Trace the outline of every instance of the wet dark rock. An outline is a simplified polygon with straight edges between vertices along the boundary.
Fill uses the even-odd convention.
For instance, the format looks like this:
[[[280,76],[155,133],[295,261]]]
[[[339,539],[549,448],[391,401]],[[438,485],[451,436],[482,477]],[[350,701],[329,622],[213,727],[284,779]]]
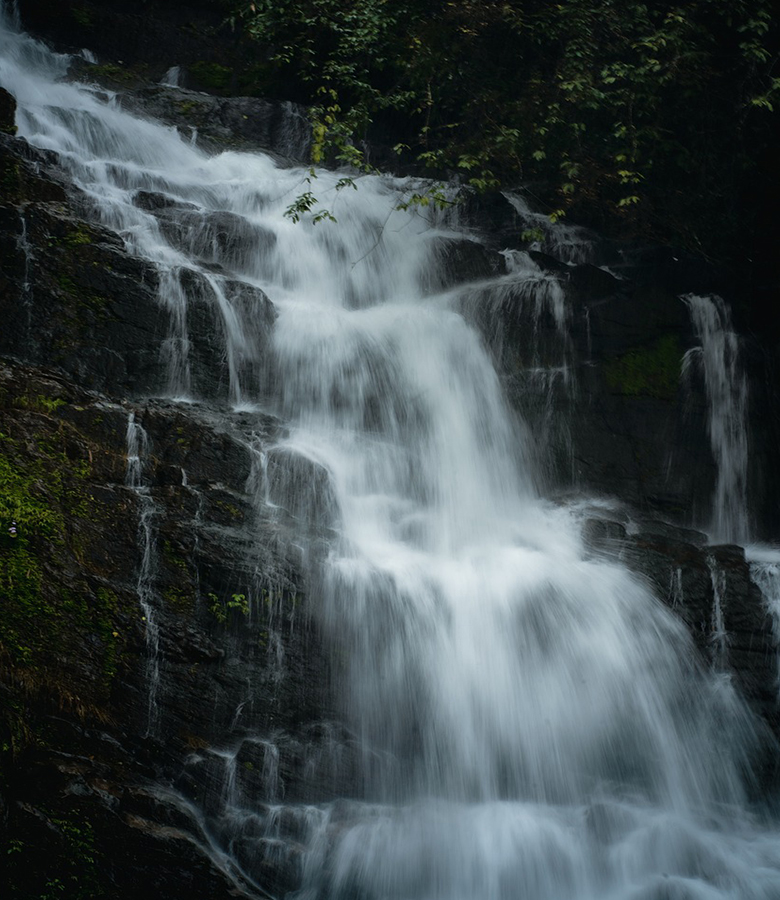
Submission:
[[[167,207],[157,211],[161,231],[167,240],[175,247],[200,259],[203,263],[249,271],[260,267],[276,240],[274,232],[261,229],[235,214],[223,211],[190,210]]]
[[[580,348],[588,340],[589,351],[593,357],[602,358],[624,352],[634,347],[650,345],[656,340],[670,334],[680,335],[684,344],[690,344],[694,338],[687,308],[680,298],[655,285],[637,286],[632,282],[622,283],[612,279],[605,297],[603,285],[592,292],[593,280],[581,279],[579,284],[574,280],[579,300],[576,305],[588,309],[587,331],[581,327],[574,333],[580,337]]]
[[[700,548],[705,546],[708,542],[708,535],[694,529],[681,527],[667,522],[650,519],[641,519],[639,529],[645,535],[657,535],[662,538],[682,543],[687,543]]]
[[[317,531],[335,527],[340,515],[336,498],[327,470],[320,464],[290,449],[281,447],[272,449],[268,455],[267,473],[269,497],[272,503],[285,504],[285,511],[304,528],[312,527]]]
[[[129,111],[147,116],[177,127],[184,138],[195,140],[199,146],[213,152],[228,150],[263,150],[276,155],[279,161],[299,164],[309,162],[311,127],[303,107],[252,97],[219,97],[195,91],[161,85],[155,85],[121,93],[121,102]]]
[[[157,212],[170,209],[185,210],[183,209],[197,210],[197,206],[191,203],[178,200],[162,193],[140,190],[135,193],[133,200],[134,204],[139,208],[151,212]]]
[[[620,282],[614,276],[602,269],[592,265],[584,264],[570,268],[569,279],[573,287],[591,300],[599,300],[617,293],[620,289]]]
[[[711,572],[705,551],[701,548],[660,533],[660,528],[650,532],[634,534],[626,540],[622,560],[650,584],[655,594],[680,616],[688,628],[699,651],[709,660],[713,660],[714,620],[714,601]]]
[[[630,272],[630,277],[643,286],[650,286],[675,295],[690,293],[703,294],[722,292],[727,283],[723,273],[716,264],[680,249],[655,245],[641,245],[624,247],[621,254],[621,263],[616,266],[619,271],[624,269]]]
[[[30,164],[20,150],[27,143],[0,136],[0,172],[4,171],[12,187],[0,209],[2,264],[0,268],[0,315],[6,324],[0,335],[0,352],[34,363],[55,365],[87,388],[143,393],[159,382],[163,372],[158,348],[167,328],[167,317],[156,302],[157,274],[150,264],[127,254],[118,236],[77,216],[65,205],[66,191],[48,168]]]
[[[62,177],[54,167],[54,155],[31,147],[27,142],[0,131],[0,184],[2,188],[0,199],[4,210],[21,202],[39,201],[46,202],[65,202],[66,193]]]
[[[657,520],[641,518],[638,531],[627,532],[623,524],[600,515],[583,521],[583,539],[589,551],[610,559],[618,559],[643,579],[653,591],[685,624],[706,665],[731,672],[739,689],[757,713],[776,731],[778,727],[776,692],[777,657],[771,617],[759,590],[751,579],[743,548],[732,545],[708,545],[704,534]]]
[[[441,254],[440,268],[434,277],[435,281],[430,288],[434,290],[441,290],[457,285],[506,273],[506,264],[502,255],[475,240],[460,240],[452,238],[441,238],[437,241]]]
[[[716,578],[721,579],[718,588],[721,593],[721,610],[726,638],[726,654],[728,662],[744,694],[752,700],[771,721],[777,717],[777,659],[775,645],[772,635],[772,620],[759,589],[752,581],[743,548],[731,545],[711,547],[708,552],[715,570]]]
[[[495,191],[480,193],[470,190],[463,190],[459,196],[457,210],[459,218],[466,220],[470,226],[481,231],[494,249],[517,248],[521,246],[521,234],[525,226],[517,212],[502,193]]]
[[[16,133],[15,117],[16,109],[16,103],[12,95],[4,89],[0,88],[0,132],[13,135]]]
[[[618,557],[626,540],[627,534],[625,526],[621,523],[599,518],[591,518],[584,521],[582,530],[584,545],[591,551],[609,556]]]
[[[571,268],[564,262],[547,253],[537,250],[527,250],[529,256],[539,267],[543,272],[566,279],[570,276]]]
[[[732,673],[739,688],[752,706],[773,728],[777,728],[776,680],[777,662],[771,617],[758,588],[751,580],[743,548],[731,545],[705,546],[678,540],[679,530],[656,523],[652,529],[628,536],[623,540],[621,559],[652,586],[656,594],[683,620],[704,658],[717,667],[723,666]],[[720,635],[718,621],[720,616],[725,637]],[[725,650],[721,651],[721,640],[725,640]]]

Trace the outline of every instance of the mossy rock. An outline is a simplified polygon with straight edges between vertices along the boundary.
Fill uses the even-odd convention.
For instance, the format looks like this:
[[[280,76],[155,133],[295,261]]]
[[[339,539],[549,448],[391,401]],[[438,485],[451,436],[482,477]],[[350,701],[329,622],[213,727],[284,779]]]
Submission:
[[[661,337],[647,346],[634,349],[605,363],[604,372],[607,385],[612,392],[626,396],[637,397],[641,396],[670,401],[674,400],[677,394],[679,384],[683,354],[679,336],[672,334]]]
[[[0,434],[0,594],[5,598],[0,616],[0,672],[26,697],[46,696],[61,709],[71,709],[78,717],[103,719],[119,660],[132,620],[116,592],[100,582],[101,573],[92,563],[90,549],[106,526],[94,493],[93,459],[102,461],[104,450],[68,420],[73,398],[60,383],[17,370],[2,370],[0,404],[4,420]]]

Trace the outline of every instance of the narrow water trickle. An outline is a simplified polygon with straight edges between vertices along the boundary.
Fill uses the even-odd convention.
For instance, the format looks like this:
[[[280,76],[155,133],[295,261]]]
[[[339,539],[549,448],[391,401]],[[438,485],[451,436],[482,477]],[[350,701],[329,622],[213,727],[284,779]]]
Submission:
[[[697,363],[702,367],[709,404],[709,419],[708,424],[711,446],[717,469],[711,528],[717,540],[745,543],[749,537],[747,489],[748,443],[746,422],[748,399],[747,379],[739,361],[739,339],[732,326],[730,310],[721,298],[686,295],[683,299],[688,307],[701,347],[687,353],[684,368]]]
[[[339,223],[292,223],[283,212],[306,183],[309,170],[279,167],[268,155],[230,152],[208,157],[167,128],[133,118],[77,84],[63,83],[67,62],[27,37],[6,16],[0,19],[0,83],[17,98],[20,135],[36,146],[55,151],[100,218],[161,271],[161,307],[172,315],[167,393],[199,401],[192,307],[212,313],[230,388],[209,401],[227,424],[261,404],[286,423],[275,445],[255,453],[250,486],[267,516],[278,510],[295,534],[290,540],[310,568],[308,614],[327,646],[331,700],[342,722],[341,736],[319,740],[324,770],[314,802],[286,800],[268,746],[241,747],[252,767],[235,765],[239,753],[227,735],[220,770],[226,778],[220,805],[201,811],[219,853],[261,887],[276,872],[276,893],[303,900],[728,900],[769,900],[780,896],[779,828],[748,803],[744,779],[757,740],[752,717],[729,684],[706,671],[679,621],[619,562],[590,558],[582,545],[577,515],[543,500],[534,437],[509,409],[493,357],[465,316],[459,291],[432,292],[444,242],[461,241],[465,235],[447,221],[397,207],[420,184],[390,177],[363,177],[358,191],[337,191],[338,173],[320,171],[315,189]],[[159,669],[154,603],[154,503],[143,477],[145,434],[131,414],[127,432],[127,484],[139,498],[142,559],[137,589],[146,620],[150,683],[149,728],[153,729]],[[708,371],[714,330],[702,323],[702,355],[711,392],[722,390],[732,412],[710,425],[723,464],[717,504],[718,528],[736,537],[744,526],[736,507],[744,499],[743,452],[734,427],[745,396]],[[526,285],[531,302],[563,315],[549,279]],[[275,310],[266,319],[242,313],[247,298],[268,296]],[[586,237],[572,230],[565,249],[573,260],[587,253]],[[725,336],[720,358],[736,383],[736,350]],[[495,276],[479,288],[500,298],[508,276]],[[704,303],[693,298],[688,303],[704,324]],[[295,771],[310,774],[311,755]],[[204,752],[191,765],[210,764]],[[198,277],[173,277],[184,268]]]
[[[724,610],[723,606],[726,594],[726,573],[721,569],[713,556],[708,555],[707,559],[713,591],[713,607],[709,641],[712,647],[713,662],[716,669],[720,671],[727,671],[728,637],[724,622]]]
[[[33,276],[34,257],[27,235],[27,220],[23,212],[20,216],[21,231],[17,240],[19,249],[23,255],[24,263],[21,295],[26,321],[28,339],[33,340],[32,327],[32,319],[34,299]]]
[[[141,553],[136,589],[143,616],[147,655],[148,710],[147,723],[147,734],[153,734],[157,725],[158,715],[157,697],[160,683],[159,630],[154,604],[154,582],[156,567],[156,548],[154,522],[157,510],[148,485],[144,483],[144,468],[149,452],[149,443],[147,434],[135,417],[135,413],[131,412],[128,417],[127,436],[127,463],[125,483],[136,495],[139,508],[138,533]]]
[[[160,82],[161,85],[175,87],[179,87],[181,78],[181,70],[180,66],[171,66],[164,74]]]

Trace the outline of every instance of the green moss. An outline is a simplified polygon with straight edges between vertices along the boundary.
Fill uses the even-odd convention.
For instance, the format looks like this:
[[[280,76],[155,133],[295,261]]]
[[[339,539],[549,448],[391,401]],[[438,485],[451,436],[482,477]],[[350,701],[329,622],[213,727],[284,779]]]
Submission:
[[[61,273],[56,276],[56,282],[62,292],[73,301],[67,305],[71,315],[80,326],[89,328],[92,321],[92,314],[96,313],[102,316],[106,314],[106,308],[109,301],[103,296],[86,291],[79,287],[70,275]],[[67,336],[63,336],[60,343],[64,347],[68,347],[71,341]],[[74,246],[82,246],[86,241],[81,241]],[[73,245],[69,248],[73,251]]]
[[[16,442],[6,433],[0,436],[0,594],[5,600],[0,618],[0,649],[13,664],[36,667],[71,637],[72,629],[91,626],[84,601],[70,592],[61,592],[45,578],[45,562],[66,548],[68,541],[64,510],[71,516],[87,515],[90,500],[85,480],[90,472],[89,462],[74,463],[67,458],[57,437],[40,435],[36,446],[38,456],[30,460],[24,440]],[[36,395],[22,395],[15,405],[49,408],[60,405],[54,399]]]
[[[198,108],[198,104],[193,101],[181,101],[178,105],[178,109],[179,113],[183,115],[187,115],[194,110]]]
[[[40,564],[35,555],[17,538],[14,548],[4,548],[0,553],[0,593],[5,599],[3,613],[0,619],[0,646],[16,665],[27,666],[33,662],[40,645],[38,634],[49,631],[48,627],[53,611],[51,605],[46,601],[42,590],[43,576]]]
[[[3,444],[9,440],[6,436],[0,434],[0,529],[5,541],[12,541],[8,546],[27,542],[30,537],[45,537],[52,538],[65,527],[61,513],[53,510],[43,497],[35,472],[24,472],[3,454]],[[13,521],[17,523],[17,538],[11,538],[9,530]]]
[[[14,402],[14,406],[20,408],[33,410],[51,415],[58,409],[66,404],[66,401],[60,398],[50,398],[44,395],[36,395],[32,396],[24,395],[17,398]]]
[[[163,544],[163,553],[166,559],[171,565],[184,572],[188,571],[188,567],[185,559],[175,551],[172,544],[166,539]]]
[[[56,279],[57,283],[64,292],[71,295],[78,295],[78,290],[77,286],[70,276],[63,274],[57,274]]]
[[[209,89],[220,90],[224,90],[229,86],[231,75],[231,69],[216,63],[211,63],[203,61],[199,61],[190,66],[190,72],[193,78],[202,86]]]
[[[106,81],[124,84],[130,84],[136,82],[136,76],[131,72],[115,64],[107,63],[109,64],[91,66],[89,72],[99,81]]]
[[[244,516],[241,510],[234,505],[226,501],[217,499],[213,504],[222,510],[235,520],[243,520]]]
[[[169,587],[163,591],[162,597],[165,603],[181,611],[191,609],[195,603],[195,597],[193,593],[177,587]]]
[[[86,293],[81,295],[81,301],[83,305],[88,307],[94,311],[105,315],[108,301],[107,298],[96,294]]]
[[[113,591],[106,588],[99,588],[96,594],[97,600],[96,608],[97,618],[96,629],[103,642],[104,656],[102,669],[106,680],[109,684],[117,673],[118,659],[117,645],[120,635],[115,625],[115,619],[119,606],[119,601],[117,596]]]
[[[21,183],[21,164],[16,160],[9,158],[0,158],[0,192],[6,200],[12,201],[18,197]]]
[[[681,346],[677,335],[665,335],[646,347],[634,349],[606,363],[604,369],[606,381],[609,388],[616,393],[628,396],[644,396],[667,400],[674,400],[678,388],[682,358]]]
[[[88,229],[84,226],[78,226],[63,239],[63,244],[71,249],[75,249],[81,246],[87,245],[93,243],[93,238]]]

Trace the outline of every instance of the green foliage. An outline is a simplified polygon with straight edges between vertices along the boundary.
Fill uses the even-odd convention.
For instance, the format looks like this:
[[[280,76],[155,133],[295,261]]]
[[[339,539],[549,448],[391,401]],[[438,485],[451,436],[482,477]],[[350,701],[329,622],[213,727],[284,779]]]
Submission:
[[[235,593],[231,595],[229,599],[221,599],[217,594],[210,592],[207,596],[209,603],[209,611],[221,625],[225,623],[234,611],[238,612],[245,616],[249,616],[249,602],[246,596],[241,593]]]
[[[87,7],[75,7],[71,9],[71,14],[74,20],[80,25],[85,28],[91,28],[94,24],[91,12]]]
[[[777,30],[768,0],[694,0],[685,4],[615,0],[568,0],[554,5],[534,0],[274,0],[237,0],[237,17],[266,52],[265,81],[280,93],[313,104],[313,162],[335,162],[366,170],[360,143],[372,123],[403,138],[394,148],[401,158],[439,172],[457,173],[467,185],[479,191],[531,182],[541,186],[554,216],[598,206],[615,228],[662,236],[664,228],[693,249],[727,243],[743,224],[734,220],[723,225],[722,207],[739,195],[741,180],[766,142],[780,84],[772,69],[777,60]],[[301,206],[290,213],[299,217],[314,207],[314,197],[305,193]]]
[[[535,227],[537,228],[527,229],[522,231],[520,236],[521,240],[526,243],[539,242],[543,242],[545,239],[545,233],[541,228]]]
[[[605,365],[605,375],[609,388],[617,393],[629,396],[644,396],[673,401],[677,392],[681,370],[682,354],[678,335],[665,335],[647,347],[638,348],[612,360]]]
[[[46,853],[42,856],[40,844],[17,840],[9,842],[7,866],[7,882],[11,897],[33,897],[37,900],[93,900],[107,895],[100,871],[94,828],[88,821],[68,809],[64,812],[53,813],[41,811],[51,835]]]

